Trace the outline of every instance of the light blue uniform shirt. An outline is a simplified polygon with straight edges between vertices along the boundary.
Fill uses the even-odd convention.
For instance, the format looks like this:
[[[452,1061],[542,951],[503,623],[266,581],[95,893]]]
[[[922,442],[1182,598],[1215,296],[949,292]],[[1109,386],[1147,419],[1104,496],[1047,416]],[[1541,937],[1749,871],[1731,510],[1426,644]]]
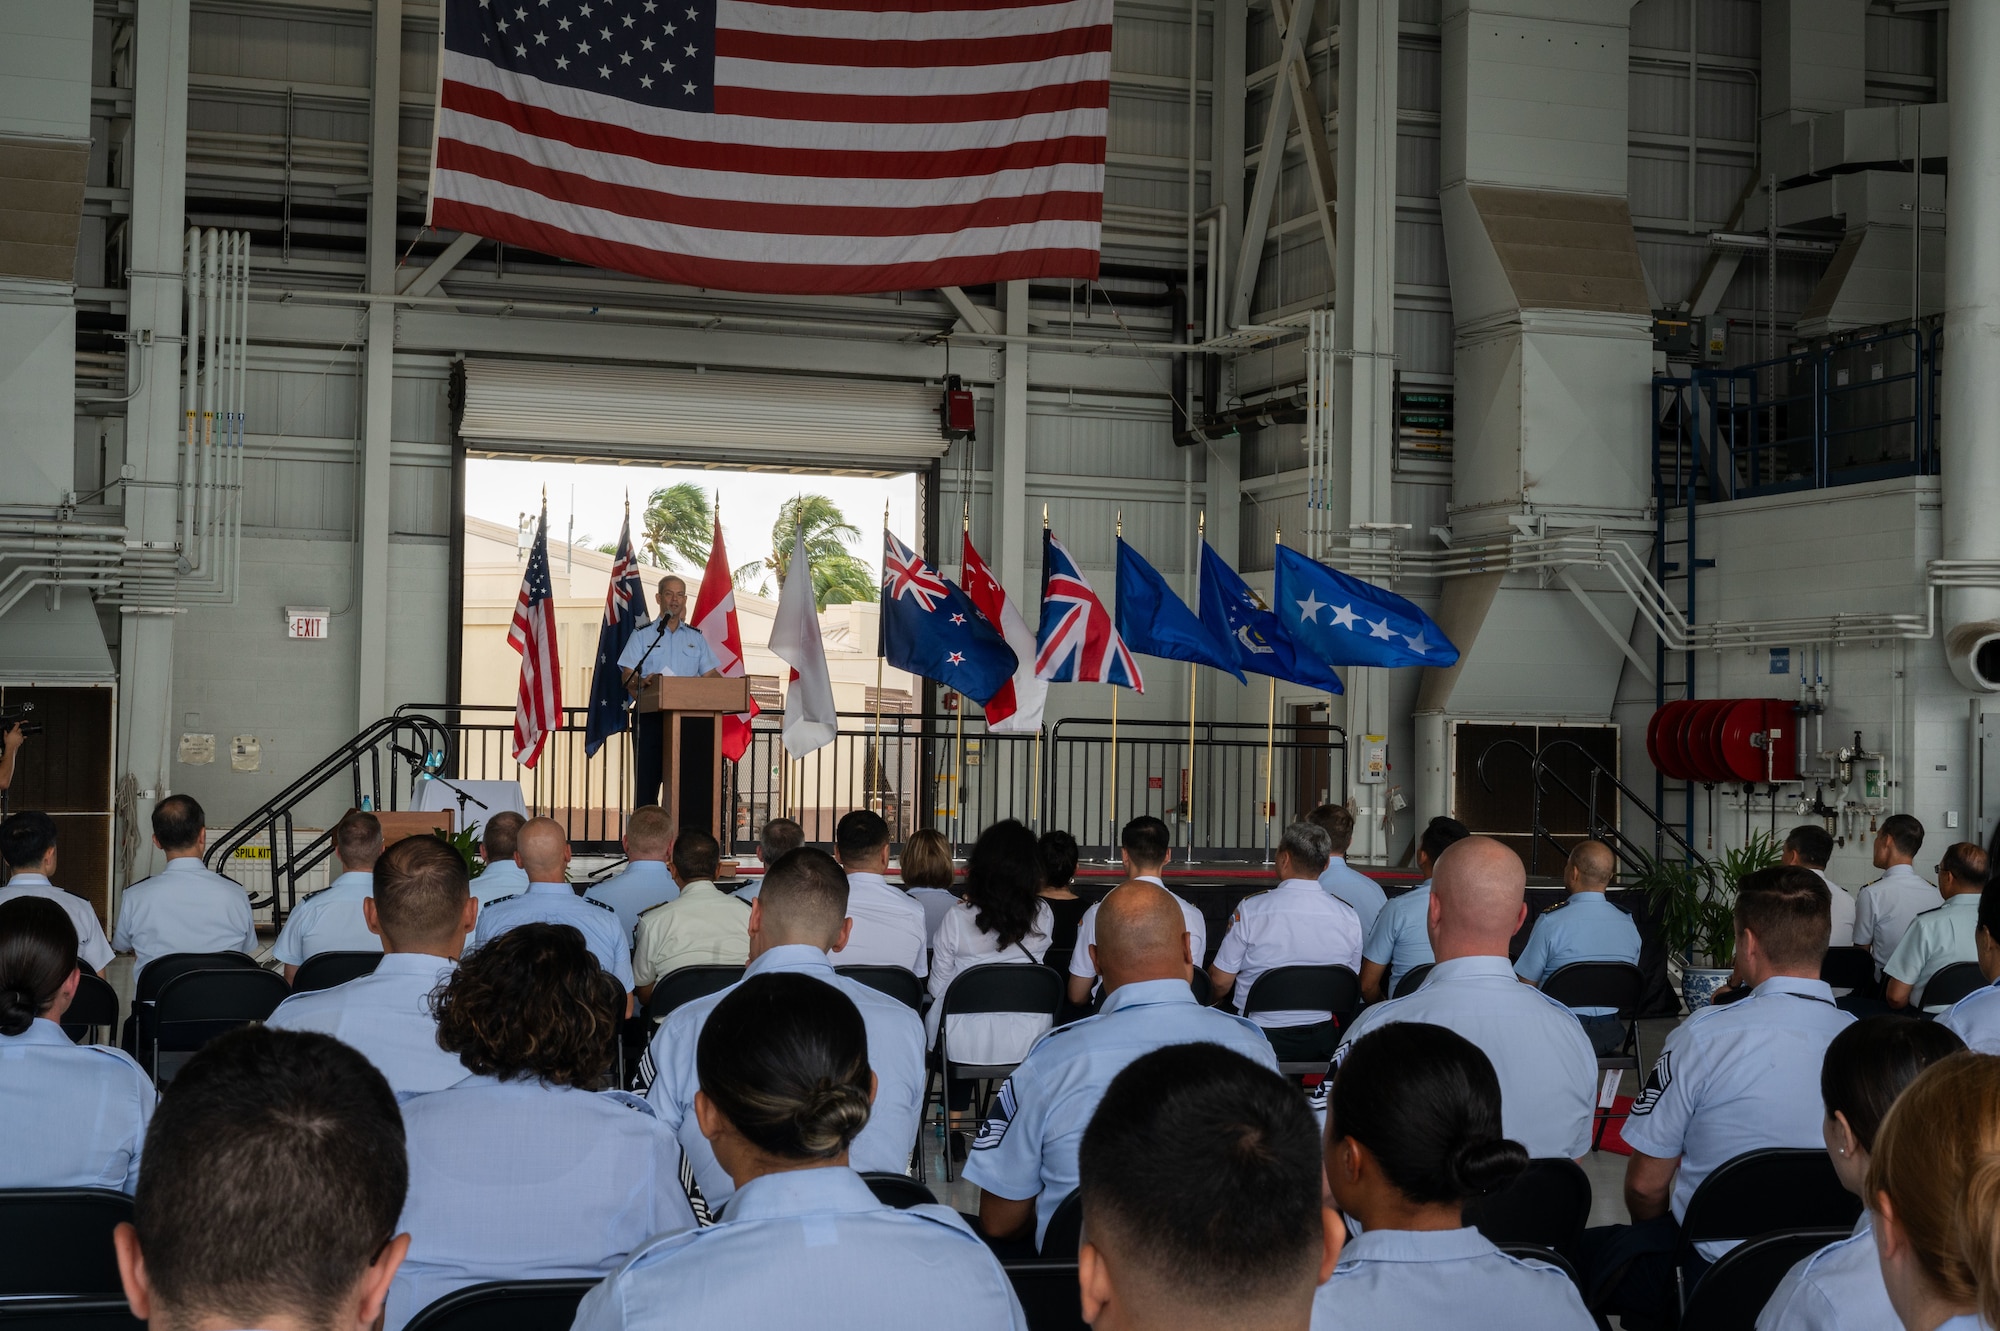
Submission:
[[[69,917],[78,934],[78,955],[91,970],[101,973],[115,955],[93,908],[81,898],[56,886],[39,873],[17,870],[0,889],[0,905],[21,896],[35,896],[54,901]]]
[[[168,860],[161,872],[125,890],[111,941],[114,950],[134,952],[134,979],[157,957],[179,953],[238,951],[254,957],[259,946],[247,893],[240,885],[207,869],[195,855]]]
[[[924,1062],[925,1038],[922,1018],[903,1002],[836,973],[827,953],[809,945],[792,944],[771,947],[748,963],[743,978],[779,973],[808,975],[840,990],[857,1006],[865,1025],[870,1066],[879,1082],[869,1121],[850,1146],[850,1161],[855,1170],[905,1173],[915,1143],[926,1077]],[[695,1119],[692,1100],[700,1085],[696,1069],[696,1043],[709,1015],[735,986],[678,1007],[667,1017],[653,1039],[646,1059],[651,1077],[646,1096],[661,1121],[676,1132],[711,1215],[734,1193],[734,1183],[721,1167]]]
[[[485,1281],[595,1278],[610,1274],[651,1237],[694,1227],[694,1216],[679,1181],[681,1156],[672,1134],[639,1098],[619,1091],[592,1092],[526,1080],[503,1082],[490,1077],[468,1077],[451,1088],[408,1100],[402,1106],[409,1160],[409,1191],[396,1231],[413,1235],[408,1257],[394,1278],[387,1303],[386,1331],[395,1331],[429,1303],[454,1290]]]
[[[436,1041],[437,1025],[429,1003],[431,993],[451,976],[457,964],[450,959],[422,953],[392,953],[385,955],[374,973],[326,989],[295,994],[280,1004],[267,1023],[272,1028],[316,1031],[335,1037],[361,1052],[383,1075],[398,1095],[427,1093],[454,1085],[468,1074],[456,1055],[440,1049]]]
[[[328,887],[303,899],[287,918],[272,949],[272,956],[283,964],[296,966],[317,953],[335,951],[382,951],[381,937],[368,930],[360,902],[372,896],[373,876],[371,872],[348,872],[340,874]]]
[[[157,1098],[151,1082],[133,1059],[114,1047],[74,1045],[56,1022],[37,1018],[18,1036],[0,1036],[0,1144],[0,1188],[100,1187],[132,1192],[136,1185],[143,1141]]]
[[[578,929],[603,968],[615,976],[627,992],[634,988],[630,932],[621,928],[615,911],[577,897],[568,883],[531,883],[525,893],[482,910],[477,918],[472,947],[481,946],[510,929],[528,923],[540,922],[570,925]]]
[[[1026,1331],[1027,1323],[1005,1273],[987,1245],[948,1207],[930,1204],[899,1211],[876,1200],[856,1171],[835,1166],[764,1175],[747,1183],[715,1226],[656,1239],[585,1297],[570,1331],[678,1331],[690,1327],[767,1328],[810,1326],[815,1331],[860,1331],[928,1327],[965,1331]]]
[[[1385,892],[1375,880],[1349,866],[1343,856],[1335,855],[1330,858],[1327,867],[1319,876],[1320,887],[1350,906],[1357,913],[1365,938],[1387,900]]]
[[[469,885],[471,893],[480,901],[482,914],[486,906],[504,898],[525,893],[529,886],[526,872],[515,860],[506,859],[489,863],[479,876],[471,880]]]
[[[676,900],[681,890],[664,862],[649,860],[631,860],[623,871],[609,879],[593,886],[585,892],[584,898],[615,910],[629,945],[641,913],[655,906]]]
[[[1632,1149],[1660,1159],[1679,1158],[1670,1204],[1675,1220],[1682,1219],[1695,1189],[1713,1170],[1739,1154],[1763,1148],[1823,1148],[1823,1108],[1819,1080],[1827,1044],[1856,1018],[1835,1007],[1831,989],[1821,981],[1776,975],[1735,1003],[1701,1008],[1669,1034],[1651,1074],[1633,1106],[1623,1134]],[[1713,1262],[1736,1244],[1728,1241],[1696,1244],[1702,1256]]]
[[[1427,916],[1432,884],[1427,880],[1416,888],[1386,902],[1380,909],[1367,933],[1363,951],[1363,960],[1389,966],[1384,993],[1393,996],[1396,985],[1410,969],[1435,961],[1427,930]]]
[[[1757,1318],[1755,1331],[1876,1331],[1901,1326],[1888,1298],[1871,1229],[1869,1212],[1864,1208],[1851,1237],[1827,1246],[1797,1262],[1785,1275]]]
[[[699,631],[685,622],[673,630],[662,632],[660,621],[633,632],[616,664],[622,669],[636,670],[641,676],[659,674],[681,677],[696,677],[720,667],[713,650]]]
[[[1620,962],[1636,964],[1641,950],[1640,936],[1632,917],[1611,903],[1603,891],[1578,891],[1536,920],[1514,971],[1523,979],[1538,986],[1562,967],[1579,962]],[[1615,1015],[1616,1008],[1587,1007],[1574,1010],[1593,1017]]]
[[[1057,1207],[1079,1185],[1078,1152],[1083,1133],[1111,1081],[1133,1061],[1161,1047],[1203,1041],[1229,1047],[1275,1072],[1277,1060],[1263,1029],[1247,1019],[1197,1004],[1190,986],[1182,980],[1164,979],[1124,985],[1107,997],[1099,1013],[1046,1033],[1001,1087],[993,1115],[982,1124],[965,1166],[964,1179],[997,1196],[1011,1200],[1036,1199],[1036,1241],[1038,1246]]]
[[[1984,1054],[2000,1054],[2000,979],[1967,996],[1938,1018],[1940,1023],[1958,1035],[1972,1051]]]
[[[1349,1240],[1331,1277],[1316,1292],[1310,1325],[1313,1331],[1424,1331],[1475,1323],[1483,1331],[1590,1331],[1595,1326],[1573,1282],[1555,1266],[1506,1255],[1471,1227],[1441,1231],[1372,1230]]]
[[[1353,1041],[1386,1024],[1403,1021],[1435,1024],[1456,1032],[1477,1046],[1492,1063],[1501,1088],[1503,1128],[1507,1137],[1521,1143],[1533,1158],[1580,1157],[1590,1150],[1597,1078],[1597,1057],[1576,1016],[1567,1008],[1519,981],[1504,956],[1469,956],[1438,963],[1414,994],[1369,1005],[1349,1026],[1333,1059],[1336,1068]],[[1327,1082],[1322,1084],[1313,1101],[1323,1120]]]

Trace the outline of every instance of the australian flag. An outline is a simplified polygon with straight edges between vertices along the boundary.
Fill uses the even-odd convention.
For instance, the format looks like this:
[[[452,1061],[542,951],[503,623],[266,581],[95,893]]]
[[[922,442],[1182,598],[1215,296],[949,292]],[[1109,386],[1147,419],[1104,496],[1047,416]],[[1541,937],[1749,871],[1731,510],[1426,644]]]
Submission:
[[[925,561],[885,530],[884,567],[881,589],[880,652],[889,665],[944,684],[984,705],[1011,680],[1019,664],[1015,653],[960,588],[934,571]]]
[[[1329,665],[1449,667],[1458,661],[1459,652],[1430,617],[1405,598],[1343,573],[1284,546],[1277,547],[1275,591],[1278,612],[1287,631],[1310,653]]]
[[[1344,693],[1342,682],[1331,667],[1297,646],[1281,621],[1232,568],[1204,540],[1202,549],[1200,618],[1216,636],[1233,645],[1241,669],[1336,694]]]
[[[633,631],[649,622],[637,560],[631,543],[629,512],[623,525],[610,576],[593,677],[586,732],[586,756],[594,756],[610,736],[626,731],[629,723],[628,698],[618,661]]]

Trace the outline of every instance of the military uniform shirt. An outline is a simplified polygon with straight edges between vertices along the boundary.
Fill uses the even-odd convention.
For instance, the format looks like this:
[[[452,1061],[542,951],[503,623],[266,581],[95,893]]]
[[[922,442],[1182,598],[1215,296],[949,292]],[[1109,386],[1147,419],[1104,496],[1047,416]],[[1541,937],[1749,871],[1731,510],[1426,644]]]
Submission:
[[[470,892],[480,901],[482,914],[487,906],[498,901],[525,893],[530,887],[525,870],[513,858],[489,862],[479,876],[470,880]]]
[[[207,869],[195,855],[170,859],[159,873],[126,889],[110,944],[117,950],[134,952],[134,979],[157,957],[178,953],[237,951],[254,958],[259,946],[247,893],[240,885]]]
[[[617,1090],[600,1092],[475,1076],[447,1089],[407,1100],[402,1105],[409,1162],[409,1189],[396,1232],[413,1236],[407,1258],[394,1277],[386,1308],[386,1331],[396,1331],[431,1302],[457,1289],[486,1281],[597,1278],[611,1273],[653,1236],[693,1228],[695,1218],[679,1181],[681,1156],[672,1133],[640,1098]]]
[[[1257,979],[1270,970],[1291,965],[1341,965],[1359,974],[1363,936],[1356,912],[1344,902],[1327,894],[1315,879],[1295,878],[1282,881],[1275,889],[1247,897],[1240,901],[1213,963],[1217,969],[1237,976],[1232,996],[1237,1010],[1262,1028],[1280,1028],[1316,1025],[1332,1019],[1329,1011],[1284,1010],[1245,1011]]]
[[[136,1186],[144,1137],[157,1100],[151,1081],[130,1056],[112,1047],[73,1044],[57,1022],[37,1018],[20,1035],[0,1037],[0,1189],[102,1187],[131,1193]]]
[[[1274,1071],[1277,1059],[1261,1028],[1245,1019],[1198,1005],[1187,982],[1165,979],[1126,984],[1110,994],[1097,1014],[1047,1033],[1002,1085],[991,1116],[983,1122],[965,1164],[963,1178],[993,1195],[1015,1201],[1035,1198],[1038,1247],[1057,1207],[1078,1185],[1078,1151],[1083,1134],[1112,1079],[1139,1057],[1169,1045],[1203,1042],[1223,1045]]]
[[[1832,881],[1822,869],[1813,869],[1829,889],[1831,913],[1830,947],[1853,946],[1857,909],[1853,894]]]
[[[1853,944],[1872,948],[1878,978],[1883,974],[1886,964],[1913,920],[1920,914],[1942,904],[1941,893],[1908,865],[1895,865],[1886,870],[1881,878],[1861,889],[1857,903]]]
[[[115,955],[94,910],[86,901],[56,886],[39,873],[17,870],[0,890],[0,904],[22,896],[36,896],[56,902],[69,917],[77,932],[79,957],[93,971],[102,972]]]
[[[1888,1298],[1872,1233],[1869,1213],[1865,1207],[1850,1237],[1820,1249],[1793,1265],[1778,1285],[1756,1320],[1756,1331],[1876,1331],[1901,1326]]]
[[[1206,920],[1198,909],[1167,887],[1161,878],[1151,875],[1141,875],[1133,880],[1151,883],[1168,891],[1182,911],[1189,936],[1191,962],[1197,969],[1204,966],[1207,953]],[[1089,950],[1095,939],[1095,924],[1101,900],[1089,906],[1080,918],[1068,972],[1071,976],[1095,980],[1098,972]]]
[[[615,911],[577,897],[568,883],[531,883],[525,894],[499,902],[478,914],[473,947],[481,946],[510,929],[528,923],[542,922],[570,925],[578,929],[603,968],[614,975],[628,992],[634,987],[629,937],[620,928]]]
[[[1431,890],[1430,879],[1410,891],[1387,900],[1368,932],[1363,950],[1364,960],[1389,967],[1383,992],[1393,996],[1396,986],[1411,969],[1435,961],[1427,930],[1427,916]]]
[[[1580,1157],[1590,1150],[1597,1078],[1597,1057],[1575,1014],[1539,991],[1521,984],[1504,956],[1469,956],[1438,963],[1413,994],[1368,1005],[1348,1028],[1334,1057],[1335,1068],[1354,1041],[1386,1024],[1405,1020],[1444,1026],[1477,1045],[1493,1065],[1502,1091],[1502,1122],[1506,1136],[1521,1143],[1534,1158]],[[1324,1119],[1325,1082],[1314,1095],[1314,1108]]]
[[[1965,997],[1937,1020],[1960,1037],[1970,1050],[1984,1054],[2000,1054],[2000,980]]]
[[[1569,894],[1565,901],[1536,919],[1514,971],[1523,979],[1538,986],[1566,965],[1582,962],[1622,962],[1636,964],[1640,953],[1640,937],[1631,916],[1608,901],[1603,891],[1580,891]],[[1587,1007],[1574,1010],[1590,1016],[1615,1016],[1616,1008]]]
[[[1824,1143],[1820,1075],[1827,1044],[1855,1018],[1835,1007],[1830,988],[1822,981],[1776,975],[1735,1003],[1701,1008],[1670,1033],[1623,1130],[1632,1149],[1660,1159],[1680,1159],[1669,1204],[1678,1221],[1699,1184],[1720,1165],[1748,1151],[1773,1147],[1821,1149]],[[1724,1241],[1697,1244],[1702,1256],[1713,1262],[1736,1244]]]
[[[671,631],[662,631],[662,620],[634,631],[616,663],[623,670],[634,670],[642,676],[659,674],[677,677],[697,677],[719,668],[719,662],[713,650],[699,630],[684,622]]]
[[[848,918],[854,921],[845,947],[835,954],[835,965],[891,965],[904,967],[920,978],[928,974],[927,951],[930,943],[924,906],[876,873],[849,873]]]
[[[1365,937],[1372,928],[1374,921],[1387,900],[1386,893],[1375,880],[1349,866],[1342,855],[1333,855],[1319,877],[1319,884],[1325,891],[1347,903],[1357,914]]]
[[[1962,892],[1945,899],[1942,905],[1915,917],[1883,968],[1889,978],[1912,985],[1912,1003],[1924,1003],[1925,991],[1932,978],[1942,969],[1960,962],[1977,962],[1976,928],[1981,892]],[[1924,1010],[1935,1013],[1945,1011],[1946,1004],[1924,1004]]]
[[[373,872],[347,872],[337,876],[329,886],[303,899],[287,918],[272,949],[272,956],[283,964],[296,966],[317,953],[339,951],[382,951],[382,938],[368,929],[361,903],[372,896]]]
[[[385,955],[374,973],[329,988],[295,994],[281,1003],[266,1024],[278,1029],[317,1031],[335,1037],[363,1053],[399,1095],[428,1093],[454,1085],[468,1074],[456,1054],[446,1052],[437,1045],[437,1025],[429,1002],[433,991],[451,977],[457,963],[435,955],[399,952]]]
[[[870,1067],[879,1082],[870,1118],[850,1147],[850,1162],[856,1170],[905,1173],[915,1141],[926,1080],[923,1023],[917,1013],[899,1000],[835,973],[829,954],[808,945],[789,944],[768,948],[746,967],[745,978],[771,973],[804,974],[834,987],[851,999],[861,1014],[866,1032]],[[696,1069],[696,1043],[709,1014],[735,986],[675,1008],[655,1034],[642,1068],[642,1080],[650,1081],[645,1095],[663,1123],[675,1132],[711,1213],[732,1195],[735,1185],[717,1161],[696,1120],[692,1102],[700,1084]]]
[[[638,985],[649,986],[676,969],[693,965],[744,965],[749,958],[748,906],[705,880],[691,881],[675,901],[646,911],[639,919],[634,957],[634,977]]]
[[[653,907],[674,901],[680,896],[680,889],[665,862],[650,860],[630,860],[624,870],[606,881],[595,884],[584,893],[585,899],[609,907],[616,912],[620,925],[628,939],[633,938],[640,915]]]
[[[1476,1323],[1481,1331],[1590,1331],[1595,1326],[1572,1281],[1555,1266],[1506,1255],[1472,1228],[1438,1231],[1372,1230],[1348,1240],[1333,1274],[1314,1296],[1311,1331],[1427,1331]]]
[[[768,1174],[747,1182],[715,1226],[656,1239],[634,1254],[621,1270],[586,1294],[571,1331],[681,1331],[685,1328],[772,1328],[810,1326],[815,1331],[882,1331],[886,1328],[948,1328],[952,1331],[1027,1331],[1027,1323],[999,1261],[952,1209],[936,1204],[897,1210],[877,1200],[854,1169],[831,1166]]]

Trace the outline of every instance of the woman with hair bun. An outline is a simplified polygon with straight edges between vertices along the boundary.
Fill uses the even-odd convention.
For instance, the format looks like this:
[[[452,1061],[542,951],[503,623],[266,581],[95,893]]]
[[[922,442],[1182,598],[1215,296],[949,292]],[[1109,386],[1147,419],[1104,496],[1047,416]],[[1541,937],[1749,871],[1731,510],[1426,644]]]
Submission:
[[[131,1057],[112,1047],[74,1045],[59,1024],[80,985],[77,931],[66,912],[54,900],[22,895],[0,904],[0,1069],[0,1188],[98,1187],[134,1191],[142,1145],[157,1098],[151,1082]]]
[[[1334,1203],[1363,1228],[1345,1247],[1333,1274],[1315,1296],[1313,1331],[1369,1331],[1476,1324],[1480,1331],[1590,1331],[1594,1324],[1571,1280],[1554,1266],[1507,1256],[1463,1221],[1463,1204],[1511,1184],[1529,1163],[1525,1148],[1502,1135],[1500,1086],[1492,1065],[1476,1045],[1442,1026],[1393,1022],[1343,1046],[1330,1089],[1324,1168]]]
[[[775,972],[752,976],[730,991],[709,1015],[697,1040],[695,1118],[736,1189],[715,1226],[655,1239],[585,1297],[571,1331],[657,1331],[696,1326],[809,1326],[818,1331],[873,1331],[886,1327],[948,1326],[957,1331],[1026,1331],[1026,1319],[996,1258],[955,1211],[935,1204],[897,1210],[876,1199],[863,1178],[848,1167],[848,1148],[868,1119],[877,1081],[868,1064],[866,1028],[853,1002],[836,988],[805,974]]]
[[[2000,1057],[1963,1052],[1946,1057],[1917,1076],[1890,1109],[1877,1136],[1864,1185],[1882,1275],[1890,1303],[1905,1331],[1989,1331],[2000,1326]]]

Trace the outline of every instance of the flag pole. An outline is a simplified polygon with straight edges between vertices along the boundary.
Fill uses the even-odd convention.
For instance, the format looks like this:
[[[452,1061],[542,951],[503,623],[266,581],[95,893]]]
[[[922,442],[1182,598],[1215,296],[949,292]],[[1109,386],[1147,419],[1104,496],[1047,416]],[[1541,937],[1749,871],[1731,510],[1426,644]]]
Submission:
[[[1195,786],[1196,712],[1198,665],[1190,660],[1188,741],[1186,819],[1188,839],[1187,862],[1192,865],[1196,839],[1194,790]],[[1205,542],[1205,510],[1198,512],[1198,540]]]
[[[879,763],[882,750],[882,709],[884,658],[881,648],[880,601],[878,589],[878,636],[877,677],[875,689],[875,705],[873,709],[873,737],[875,761]],[[885,497],[883,525],[885,539],[882,544],[885,549],[889,522],[889,501]],[[873,765],[869,765],[863,779],[870,785],[875,784],[875,770]],[[878,787],[878,797],[886,797],[886,791]],[[882,812],[885,805],[878,804],[877,813]]]
[[[1117,804],[1118,800],[1117,775],[1118,762],[1117,739],[1119,696],[1117,686],[1113,684],[1110,721],[1110,745],[1108,777],[1109,826],[1108,855],[1115,861],[1118,842]],[[1122,541],[1122,508],[1115,513],[1115,536]],[[1047,508],[1044,504],[1044,524],[1047,529]]]
[[[1272,833],[1274,812],[1273,793],[1275,746],[1275,676],[1270,676],[1267,703],[1267,741],[1264,810],[1266,864],[1272,863]],[[1275,531],[1274,548],[1282,545],[1282,531],[1280,527]]]

